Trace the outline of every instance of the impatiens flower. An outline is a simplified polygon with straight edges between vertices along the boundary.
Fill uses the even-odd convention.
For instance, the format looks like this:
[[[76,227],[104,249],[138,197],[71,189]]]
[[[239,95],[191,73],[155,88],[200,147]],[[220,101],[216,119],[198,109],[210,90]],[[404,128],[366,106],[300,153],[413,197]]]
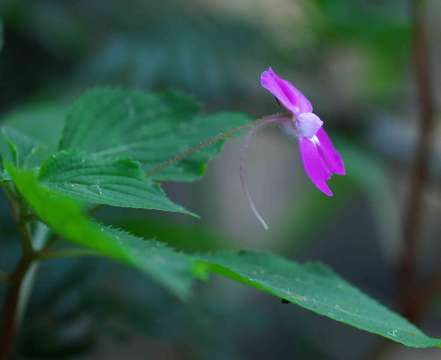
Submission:
[[[265,126],[276,123],[289,135],[297,138],[299,146],[302,162],[307,175],[316,187],[327,196],[332,196],[333,194],[327,183],[333,174],[341,175],[345,175],[345,169],[343,161],[341,157],[334,147],[329,137],[323,128],[323,122],[317,115],[313,113],[313,108],[310,102],[296,87],[286,80],[282,79],[270,68],[261,74],[261,85],[271,93],[288,112],[289,116],[278,115],[265,118],[251,130],[246,139],[242,149],[241,164],[241,183],[248,200],[251,208],[258,219],[267,230],[268,227],[258,212],[250,195],[245,179],[245,151],[257,130]]]

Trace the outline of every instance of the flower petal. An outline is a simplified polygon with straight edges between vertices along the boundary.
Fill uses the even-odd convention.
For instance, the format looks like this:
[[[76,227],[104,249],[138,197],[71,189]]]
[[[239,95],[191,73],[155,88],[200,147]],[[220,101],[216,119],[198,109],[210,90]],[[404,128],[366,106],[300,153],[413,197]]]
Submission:
[[[261,74],[261,85],[276,97],[285,108],[296,115],[305,112],[310,113],[313,109],[311,104],[307,98],[296,88],[289,82],[279,77],[270,67]]]
[[[307,174],[310,179],[318,189],[328,196],[332,196],[333,194],[326,182],[330,178],[331,174],[328,170],[324,161],[318,151],[316,144],[311,139],[303,137],[299,137],[299,144],[300,152],[304,168]]]
[[[319,141],[318,150],[320,154],[326,163],[329,170],[333,173],[339,175],[345,175],[346,173],[344,163],[340,155],[335,148],[331,140],[323,128],[321,128],[317,131],[316,135]]]
[[[313,113],[302,113],[297,116],[296,124],[299,136],[307,137],[309,138],[313,137],[322,126],[323,122],[318,116]]]

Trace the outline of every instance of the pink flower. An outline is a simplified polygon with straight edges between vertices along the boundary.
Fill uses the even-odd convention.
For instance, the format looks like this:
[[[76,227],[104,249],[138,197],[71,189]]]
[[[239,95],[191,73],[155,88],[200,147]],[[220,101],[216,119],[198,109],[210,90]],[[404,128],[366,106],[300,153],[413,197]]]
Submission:
[[[327,183],[333,174],[341,175],[345,175],[345,169],[343,161],[340,155],[334,147],[329,137],[323,128],[323,122],[317,115],[313,113],[313,107],[307,98],[294,86],[289,82],[281,78],[270,68],[261,74],[261,85],[276,97],[277,101],[290,113],[289,117],[282,115],[277,115],[264,118],[263,120],[252,129],[245,140],[241,153],[241,169],[240,174],[242,186],[254,214],[266,229],[269,228],[257,210],[249,192],[245,178],[245,151],[249,145],[252,138],[259,129],[270,124],[278,124],[289,136],[295,136],[298,140],[300,152],[304,168],[308,176],[315,186],[327,196],[332,196],[333,194]]]
[[[308,176],[315,186],[327,196],[332,196],[333,194],[327,183],[333,174],[341,175],[345,175],[345,168],[341,157],[334,147],[329,137],[323,128],[323,122],[318,116],[313,113],[313,107],[307,98],[296,88],[289,82],[281,78],[270,68],[261,74],[261,85],[276,97],[276,98],[292,115],[292,119],[282,123],[284,130],[289,134],[295,135],[298,139],[301,156],[304,168]]]

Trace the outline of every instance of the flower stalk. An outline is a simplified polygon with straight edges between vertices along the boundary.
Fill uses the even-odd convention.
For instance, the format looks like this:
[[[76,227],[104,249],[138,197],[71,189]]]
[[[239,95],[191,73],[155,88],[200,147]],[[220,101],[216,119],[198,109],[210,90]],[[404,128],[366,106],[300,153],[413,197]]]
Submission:
[[[282,114],[279,118],[278,116],[264,118],[253,127],[246,136],[240,152],[240,168],[239,172],[241,185],[243,191],[246,197],[250,207],[253,213],[260,223],[261,223],[265,230],[268,230],[269,227],[257,209],[252,197],[249,189],[247,180],[246,163],[246,152],[251,143],[252,140],[259,130],[271,125],[280,123],[285,118]]]

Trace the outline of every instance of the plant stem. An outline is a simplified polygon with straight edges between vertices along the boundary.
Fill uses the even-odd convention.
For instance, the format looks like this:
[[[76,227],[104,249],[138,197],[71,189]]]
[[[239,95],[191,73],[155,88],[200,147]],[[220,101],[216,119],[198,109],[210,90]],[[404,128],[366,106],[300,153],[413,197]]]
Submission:
[[[415,312],[416,308],[412,304],[412,294],[416,288],[417,276],[417,264],[418,246],[420,240],[424,206],[423,197],[429,174],[435,124],[435,107],[430,74],[427,39],[425,26],[426,22],[424,14],[425,6],[425,0],[411,0],[413,36],[412,43],[413,62],[419,107],[419,130],[415,156],[410,184],[410,192],[404,212],[403,235],[402,249],[398,267],[398,283],[400,308],[404,316],[411,320],[415,320],[419,316]]]
[[[169,167],[174,165],[180,161],[202,150],[203,149],[213,145],[218,142],[226,139],[247,128],[250,128],[255,126],[261,122],[266,120],[280,118],[289,116],[285,113],[279,113],[263,117],[246,124],[242,125],[219,134],[212,137],[207,140],[196,145],[188,149],[172,158],[166,160],[155,167],[147,171],[146,174],[147,177],[151,177],[156,175],[160,173]]]
[[[416,87],[419,106],[419,131],[410,183],[410,191],[403,215],[403,241],[397,269],[397,278],[399,297],[399,306],[402,314],[414,323],[418,322],[438,290],[441,290],[441,275],[432,275],[432,282],[425,288],[420,288],[417,283],[417,259],[423,216],[423,201],[425,187],[429,177],[431,156],[433,144],[433,133],[436,125],[435,116],[435,106],[430,75],[429,62],[429,51],[427,41],[425,14],[425,0],[411,0],[412,24],[412,53]],[[382,338],[367,354],[366,359],[381,359],[389,346],[389,342]]]
[[[16,220],[20,235],[20,242],[22,249],[22,256],[17,265],[15,271],[11,274],[6,274],[4,279],[9,283],[3,310],[3,320],[0,330],[0,360],[6,360],[10,358],[13,352],[16,339],[21,321],[27,305],[36,271],[38,265],[34,262],[37,257],[37,252],[43,248],[47,237],[48,229],[45,225],[38,223],[36,229],[34,239],[32,239],[29,223],[31,219],[26,213],[26,210],[11,188],[4,186],[5,191],[8,197],[13,214]]]
[[[26,215],[23,214],[23,210],[18,210],[19,212],[17,218],[18,216],[18,227],[20,234],[20,240],[22,249],[24,256],[28,257],[32,257],[34,251],[32,243],[32,236],[30,230],[28,221],[26,219]]]
[[[19,297],[19,301],[17,317],[18,324],[20,324],[25,312],[33,286],[35,277],[40,263],[37,262],[39,253],[45,246],[48,240],[50,233],[49,229],[44,223],[38,222],[33,236],[32,243],[34,249],[34,253],[32,255],[32,259],[33,261],[24,277]]]
[[[27,256],[31,256],[33,252],[32,241],[29,226],[29,214],[27,214],[25,209],[15,191],[9,184],[2,184],[2,187],[9,201],[9,203],[13,216],[17,223],[20,235],[20,241],[23,253]]]
[[[20,293],[25,276],[32,262],[31,258],[23,257],[18,264],[14,272],[11,276],[11,284],[8,289],[4,306],[4,316],[1,329],[0,348],[0,360],[8,360],[12,354],[18,329],[18,320],[17,316]]]

